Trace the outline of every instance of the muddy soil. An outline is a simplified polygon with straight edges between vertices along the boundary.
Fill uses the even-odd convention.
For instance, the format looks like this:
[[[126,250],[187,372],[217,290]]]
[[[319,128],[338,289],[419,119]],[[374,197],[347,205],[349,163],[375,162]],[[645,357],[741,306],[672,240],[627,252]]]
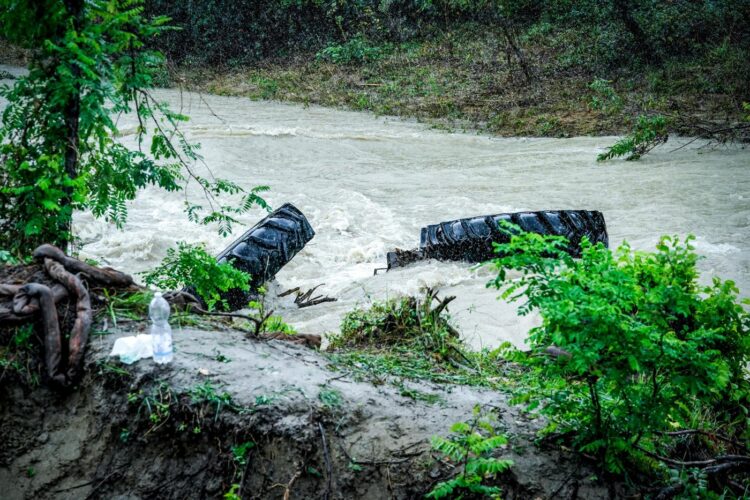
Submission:
[[[35,498],[219,498],[231,489],[242,498],[300,498],[349,499],[422,498],[437,482],[450,476],[456,470],[430,451],[430,436],[448,434],[451,423],[469,419],[474,404],[495,412],[510,442],[502,455],[515,461],[514,467],[500,479],[506,498],[606,498],[606,488],[592,481],[593,471],[564,452],[536,447],[533,433],[542,425],[508,404],[507,395],[468,387],[407,383],[409,388],[438,396],[434,404],[407,398],[392,384],[377,385],[352,379],[347,373],[336,370],[322,353],[280,341],[259,342],[245,339],[242,332],[187,330],[175,331],[175,362],[163,368],[146,359],[128,367],[107,356],[116,337],[125,333],[94,336],[89,347],[86,376],[80,386],[67,394],[58,394],[42,387],[31,390],[8,384],[0,388],[0,497],[8,499]],[[237,447],[246,442],[254,443],[244,457]],[[127,334],[147,328],[143,323],[132,323]]]

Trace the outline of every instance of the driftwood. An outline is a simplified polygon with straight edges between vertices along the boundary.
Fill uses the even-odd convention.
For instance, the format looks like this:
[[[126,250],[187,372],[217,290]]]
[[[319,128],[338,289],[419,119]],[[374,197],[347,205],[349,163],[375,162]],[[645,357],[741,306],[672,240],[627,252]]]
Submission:
[[[133,283],[132,277],[110,268],[97,268],[66,255],[59,248],[45,244],[37,248],[33,253],[34,257],[44,264],[43,269],[52,282],[51,287],[43,283],[32,282],[23,284],[0,284],[0,297],[10,297],[11,306],[0,307],[0,322],[31,322],[39,318],[43,329],[44,360],[47,375],[54,386],[61,387],[68,387],[76,383],[80,375],[93,316],[90,296],[86,283],[100,287],[123,288],[131,287]],[[66,298],[75,299],[75,318],[69,337],[67,349],[63,348],[61,325],[56,305]],[[67,358],[63,355],[67,350]]]
[[[0,284],[0,297],[4,296],[8,296],[12,297],[12,304],[10,308],[4,307],[0,307],[0,321],[7,322],[28,322],[40,309],[39,298],[28,294],[27,288],[23,285],[18,285]],[[54,303],[56,304],[67,297],[67,290],[63,285],[55,284],[50,289]]]
[[[332,297],[320,295],[312,296],[315,291],[325,284],[320,284],[305,292],[301,291],[300,287],[296,287],[288,290],[278,295],[280,297],[285,297],[295,292],[295,298],[294,303],[300,308],[308,307],[328,302],[335,302],[338,300]]]
[[[260,334],[258,338],[265,340],[277,340],[299,345],[302,345],[312,349],[320,349],[321,345],[321,338],[319,335],[298,333],[294,334],[289,334],[282,332],[266,332]]]

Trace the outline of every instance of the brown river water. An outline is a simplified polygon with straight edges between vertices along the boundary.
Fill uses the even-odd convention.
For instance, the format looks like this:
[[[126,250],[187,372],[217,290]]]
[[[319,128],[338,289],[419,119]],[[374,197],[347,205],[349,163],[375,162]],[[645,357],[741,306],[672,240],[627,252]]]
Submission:
[[[690,139],[676,137],[639,161],[596,163],[596,155],[615,141],[616,137],[540,138],[495,138],[469,133],[448,133],[414,122],[347,111],[164,90],[155,94],[192,118],[184,128],[189,138],[200,143],[205,162],[216,176],[231,179],[246,188],[266,184],[272,188],[265,198],[274,207],[289,201],[302,210],[318,234],[278,275],[270,294],[298,286],[304,289],[323,283],[320,291],[339,301],[298,310],[290,299],[270,298],[273,308],[302,333],[335,332],[345,311],[393,296],[416,293],[424,286],[439,288],[442,294],[457,296],[449,311],[470,345],[493,347],[506,340],[521,346],[526,332],[539,318],[516,316],[515,306],[498,300],[498,291],[484,288],[492,270],[463,263],[428,261],[374,276],[372,270],[385,265],[385,253],[395,247],[416,248],[422,225],[463,217],[511,211],[554,209],[586,209],[604,212],[612,247],[626,240],[636,249],[652,249],[661,235],[695,235],[703,283],[715,276],[735,280],[743,297],[750,295],[750,150],[737,147],[707,148],[700,140],[674,152]],[[76,215],[75,230],[82,243],[81,254],[134,274],[156,265],[176,242],[204,243],[211,252],[219,253],[232,239],[218,237],[214,228],[189,223],[183,212],[185,194],[146,189],[129,205],[130,216],[123,231],[82,212]],[[133,119],[125,116],[118,121],[126,143],[132,141]],[[241,223],[251,226],[265,214],[259,209],[241,217]]]

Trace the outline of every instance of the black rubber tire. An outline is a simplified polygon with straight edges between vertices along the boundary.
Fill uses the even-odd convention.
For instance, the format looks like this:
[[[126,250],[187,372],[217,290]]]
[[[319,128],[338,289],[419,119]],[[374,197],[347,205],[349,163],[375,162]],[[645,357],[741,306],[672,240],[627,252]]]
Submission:
[[[570,242],[568,250],[570,254],[576,257],[580,256],[580,241],[585,235],[594,244],[600,242],[608,247],[608,238],[605,221],[602,213],[597,211],[571,210],[555,211],[523,212],[474,217],[439,223],[422,228],[421,235],[420,250],[424,252],[425,257],[446,260],[462,260],[472,262],[482,262],[496,257],[492,242],[503,243],[508,241],[508,237],[499,231],[499,222],[503,220],[519,225],[524,231],[542,234],[565,236]]]
[[[217,262],[231,262],[234,267],[250,274],[252,278],[250,284],[251,292],[247,293],[237,289],[228,291],[223,297],[227,302],[231,311],[245,307],[253,294],[262,284],[272,279],[281,268],[285,265],[316,235],[303,213],[288,202],[274,211],[242,235],[217,256]]]

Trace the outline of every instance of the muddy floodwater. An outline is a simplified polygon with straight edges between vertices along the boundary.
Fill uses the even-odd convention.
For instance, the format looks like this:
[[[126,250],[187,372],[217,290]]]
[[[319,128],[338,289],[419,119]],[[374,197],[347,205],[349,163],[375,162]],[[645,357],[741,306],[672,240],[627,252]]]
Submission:
[[[497,301],[497,291],[484,288],[493,273],[464,263],[428,261],[374,276],[374,269],[385,265],[385,253],[395,247],[416,248],[422,225],[463,217],[510,211],[553,209],[586,209],[604,212],[612,246],[626,240],[637,249],[652,249],[661,234],[695,235],[704,283],[714,275],[735,280],[744,296],[750,294],[750,150],[738,148],[705,149],[699,140],[677,151],[688,139],[675,139],[638,162],[615,161],[597,165],[595,156],[616,137],[586,137],[566,139],[491,138],[470,133],[445,133],[417,123],[345,111],[160,90],[156,95],[192,118],[184,129],[190,139],[200,143],[203,157],[215,176],[231,179],[248,189],[258,184],[272,187],[266,198],[273,207],[289,201],[303,211],[318,234],[279,274],[271,289],[274,293],[294,287],[308,288],[323,283],[320,291],[339,300],[298,311],[290,299],[271,299],[274,308],[301,332],[324,333],[337,330],[342,315],[351,308],[402,294],[415,294],[424,286],[439,288],[443,294],[458,296],[450,311],[467,340],[474,346],[495,346],[507,339],[520,346],[529,327],[539,320],[533,317],[518,318],[514,306]],[[214,228],[189,224],[183,212],[185,194],[146,189],[130,206],[130,218],[122,231],[85,213],[76,215],[75,230],[82,243],[81,256],[95,258],[111,266],[133,273],[153,267],[177,241],[205,244],[211,252],[220,252],[232,239],[218,237]],[[133,143],[133,118],[121,117],[118,123],[126,143]],[[258,209],[240,218],[243,224],[252,225],[265,214]],[[238,225],[236,236],[245,229]]]

